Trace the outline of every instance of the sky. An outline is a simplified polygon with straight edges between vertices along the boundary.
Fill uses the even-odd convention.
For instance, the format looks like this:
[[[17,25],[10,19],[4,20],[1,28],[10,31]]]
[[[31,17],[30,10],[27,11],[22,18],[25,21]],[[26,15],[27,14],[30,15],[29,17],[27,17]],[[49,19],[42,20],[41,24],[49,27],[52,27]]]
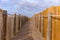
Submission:
[[[31,17],[36,13],[40,12],[49,7],[54,6],[60,5],[60,0],[0,0],[0,9],[7,10],[8,13],[11,14],[18,13],[16,14],[21,14],[26,16]]]

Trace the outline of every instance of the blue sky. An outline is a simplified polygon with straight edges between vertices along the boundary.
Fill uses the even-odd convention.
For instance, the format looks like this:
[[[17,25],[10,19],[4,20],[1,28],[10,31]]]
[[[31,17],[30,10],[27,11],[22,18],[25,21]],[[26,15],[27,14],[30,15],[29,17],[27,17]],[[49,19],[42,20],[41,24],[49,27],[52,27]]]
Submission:
[[[9,14],[11,14],[15,13],[25,15],[30,17],[34,15],[34,13],[40,12],[47,8],[52,6],[55,5],[60,5],[60,0],[0,0],[0,8],[4,10],[7,10]]]

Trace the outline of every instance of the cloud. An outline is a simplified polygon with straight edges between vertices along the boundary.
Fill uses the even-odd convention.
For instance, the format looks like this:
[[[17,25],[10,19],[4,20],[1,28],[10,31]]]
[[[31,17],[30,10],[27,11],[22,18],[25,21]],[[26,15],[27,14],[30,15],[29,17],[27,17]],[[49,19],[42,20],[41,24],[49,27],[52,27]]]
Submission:
[[[7,2],[9,0],[1,0],[1,2]]]
[[[18,13],[28,16],[32,16],[34,13],[42,11],[46,8],[54,5],[60,5],[60,1],[58,0],[0,0],[0,8],[6,9],[8,12],[9,13],[16,13],[14,12]]]
[[[1,3],[6,3],[10,0],[0,0]]]

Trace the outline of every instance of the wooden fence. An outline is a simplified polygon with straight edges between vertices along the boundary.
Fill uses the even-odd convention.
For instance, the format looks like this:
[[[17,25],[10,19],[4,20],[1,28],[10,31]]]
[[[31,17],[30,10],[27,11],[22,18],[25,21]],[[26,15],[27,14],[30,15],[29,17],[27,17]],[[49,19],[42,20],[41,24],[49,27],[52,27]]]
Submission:
[[[17,32],[20,31],[22,25],[27,21],[28,21],[28,17],[20,15],[19,13],[19,15],[15,14],[10,15],[12,14],[7,14],[7,11],[3,10],[0,9],[0,40],[9,40],[16,35]]]
[[[40,33],[41,33],[45,40],[60,40],[60,24],[59,26],[60,22],[60,6],[53,6],[49,8],[47,8],[41,12],[37,14],[36,14],[31,18],[31,22],[33,22],[37,29],[37,31],[38,29]]]
[[[60,24],[59,26],[60,22],[60,17],[59,19],[60,15],[53,15],[52,13],[48,13],[45,17],[43,13],[38,13],[40,14],[36,14],[31,18],[31,22],[33,22],[33,23],[37,29],[38,30],[39,30],[42,35],[43,36],[45,40],[60,40]]]

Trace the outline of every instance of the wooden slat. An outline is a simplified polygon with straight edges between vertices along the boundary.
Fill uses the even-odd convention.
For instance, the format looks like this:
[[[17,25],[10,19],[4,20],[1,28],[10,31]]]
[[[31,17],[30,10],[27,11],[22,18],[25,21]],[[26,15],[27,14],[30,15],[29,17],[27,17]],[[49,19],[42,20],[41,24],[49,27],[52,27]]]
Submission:
[[[47,40],[51,40],[52,35],[51,37],[51,35],[52,31],[51,33],[52,29],[52,24],[51,13],[49,13],[48,16],[48,22],[47,33]]]

